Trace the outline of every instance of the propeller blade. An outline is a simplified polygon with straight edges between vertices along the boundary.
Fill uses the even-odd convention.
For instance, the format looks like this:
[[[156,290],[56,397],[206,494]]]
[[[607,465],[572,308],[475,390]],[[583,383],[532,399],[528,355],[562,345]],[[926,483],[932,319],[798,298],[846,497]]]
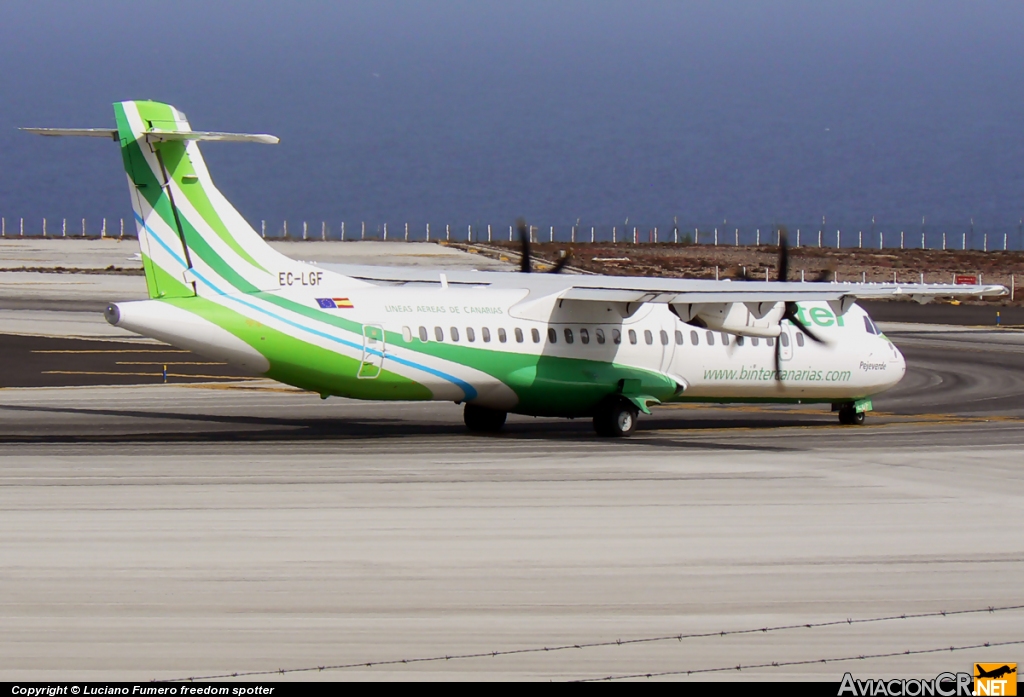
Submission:
[[[835,280],[836,266],[834,262],[830,262],[826,268],[820,271],[813,281],[815,282],[832,282]]]
[[[775,380],[780,383],[782,382],[781,377],[781,346],[782,333],[777,337],[775,339],[775,350],[774,354],[775,360]]]
[[[777,281],[785,282],[788,281],[788,242],[786,232],[780,230],[779,237],[779,257],[777,275]]]
[[[787,319],[806,334],[809,338],[817,343],[824,345],[828,343],[813,333],[797,316],[797,308],[796,303],[790,302],[785,303],[785,310],[782,319]]]
[[[563,256],[559,258],[555,265],[547,272],[555,274],[560,273],[568,264],[572,255],[572,250],[563,251]]]
[[[523,273],[532,273],[532,265],[530,243],[530,232],[524,220],[521,218],[516,222],[521,246],[521,254],[520,271]]]

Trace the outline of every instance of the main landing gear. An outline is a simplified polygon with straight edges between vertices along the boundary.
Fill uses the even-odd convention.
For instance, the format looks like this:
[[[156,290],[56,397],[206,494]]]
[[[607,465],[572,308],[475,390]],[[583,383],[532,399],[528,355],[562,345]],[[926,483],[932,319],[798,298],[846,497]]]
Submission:
[[[464,409],[464,422],[468,429],[473,432],[488,433],[496,433],[500,431],[504,425],[507,417],[507,412],[495,410],[467,403]]]
[[[633,433],[636,427],[639,412],[633,404],[623,398],[610,398],[601,403],[598,407],[593,418],[594,428],[598,435],[604,437],[626,437]]]
[[[840,423],[844,425],[863,425],[865,420],[865,411],[858,412],[854,404],[846,404],[839,408],[838,413]]]

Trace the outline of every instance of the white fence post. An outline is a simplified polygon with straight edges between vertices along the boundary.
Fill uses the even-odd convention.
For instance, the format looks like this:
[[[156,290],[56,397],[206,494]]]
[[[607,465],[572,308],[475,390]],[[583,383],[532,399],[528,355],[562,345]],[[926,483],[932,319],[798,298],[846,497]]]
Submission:
[[[446,223],[446,241],[450,241],[450,225]]]
[[[905,237],[905,231],[901,230],[900,237],[901,242],[900,245],[901,250],[905,249],[904,245]]]
[[[321,237],[322,241],[326,241],[326,222],[322,221]]]
[[[287,220],[283,220],[283,235],[286,240],[288,236]]]
[[[944,252],[947,248],[947,237],[946,232],[942,232],[942,249]]]
[[[120,220],[120,234],[122,238],[124,235],[124,220],[122,217]]]
[[[986,252],[988,251],[988,233],[986,232],[983,236],[983,251]]]
[[[5,237],[6,235],[6,231],[5,218],[0,218],[0,237]]]
[[[821,248],[822,246],[822,240],[823,230],[819,229],[818,242],[818,247]]]
[[[801,232],[799,228],[797,230],[796,243],[796,247],[800,247],[802,245],[800,244]]]
[[[591,228],[591,243],[595,243],[595,228],[593,225]]]
[[[341,224],[341,241],[345,241],[345,223],[344,220]]]
[[[82,234],[83,238],[86,237],[86,221],[84,217],[82,220]]]
[[[265,239],[266,235],[266,225],[265,220],[261,220],[261,237]]]
[[[492,242],[492,228],[490,224],[488,224],[487,229],[487,239],[488,243]]]
[[[863,231],[859,229],[858,238],[858,248],[863,248]]]
[[[879,250],[883,249],[884,245],[884,232],[879,231]]]
[[[737,227],[735,230],[735,237],[734,246],[738,247],[739,245],[739,231]]]
[[[839,249],[841,248],[841,230],[837,228],[837,243],[836,248]]]
[[[19,218],[19,236],[22,237],[24,236],[24,225],[23,218]]]
[[[513,242],[513,227],[511,224],[509,227],[509,242]]]
[[[553,226],[550,227],[549,238],[549,242],[553,242],[553,237],[554,233],[553,230]]]
[[[308,225],[306,221],[303,221],[303,235],[302,237],[303,241],[307,240],[308,236]]]
[[[405,222],[404,231],[404,241],[408,242],[409,238],[409,224]]]
[[[383,229],[383,240],[386,241],[387,239],[387,224],[385,221]]]
[[[467,229],[467,243],[472,242],[472,226],[468,224]]]
[[[757,229],[756,230],[756,242],[755,246],[759,247],[760,245],[760,232],[759,228]]]
[[[617,234],[616,226],[613,226],[613,230],[612,241],[614,243],[616,243],[616,232]]]
[[[47,232],[46,219],[47,218],[43,217],[42,222],[42,234],[43,238],[47,238]]]
[[[1008,233],[1004,232],[1004,238],[1003,251],[1007,251],[1008,245]]]
[[[714,230],[714,246],[718,246],[718,229],[717,226]]]
[[[360,239],[365,241],[365,221],[362,221],[361,226],[361,235]]]
[[[962,250],[966,250],[966,240],[967,232],[963,233],[962,242]]]
[[[62,237],[66,238],[67,234],[66,218],[62,219]]]
[[[429,242],[430,240],[430,224],[426,222],[426,241]]]
[[[637,228],[635,225],[633,228],[633,245],[637,244]]]

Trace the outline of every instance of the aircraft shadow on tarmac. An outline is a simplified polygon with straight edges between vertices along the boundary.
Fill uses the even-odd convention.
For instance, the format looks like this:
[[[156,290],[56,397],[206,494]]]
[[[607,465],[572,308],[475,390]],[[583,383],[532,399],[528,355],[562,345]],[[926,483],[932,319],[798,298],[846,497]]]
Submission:
[[[430,423],[389,418],[355,419],[321,418],[299,418],[172,412],[168,411],[17,405],[0,405],[0,411],[57,415],[61,414],[94,417],[93,423],[101,423],[106,419],[144,419],[193,424],[199,427],[142,432],[129,428],[113,433],[109,425],[83,432],[73,422],[67,429],[54,428],[52,420],[40,425],[39,433],[0,433],[0,443],[116,443],[139,442],[258,442],[325,441],[348,439],[378,440],[416,436],[460,436],[466,438],[502,441],[551,441],[589,443],[613,446],[622,445],[750,451],[795,451],[801,448],[733,443],[691,442],[671,436],[658,436],[657,432],[664,429],[727,433],[735,429],[775,429],[781,427],[822,425],[823,421],[803,414],[780,414],[772,418],[694,419],[653,417],[641,423],[638,436],[631,439],[602,439],[593,434],[589,419],[509,423],[500,435],[469,434],[461,423]],[[227,428],[202,428],[199,424],[227,426]]]

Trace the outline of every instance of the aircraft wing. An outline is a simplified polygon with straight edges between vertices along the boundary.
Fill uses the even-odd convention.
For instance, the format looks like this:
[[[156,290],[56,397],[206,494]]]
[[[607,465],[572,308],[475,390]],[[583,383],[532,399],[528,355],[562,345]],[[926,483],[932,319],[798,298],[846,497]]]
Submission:
[[[528,289],[531,296],[556,295],[560,300],[630,303],[699,304],[827,301],[847,299],[880,299],[909,298],[922,303],[941,297],[976,298],[1002,296],[1009,293],[1002,285],[970,285],[891,283],[780,282],[715,280],[615,276],[504,272],[469,270],[446,270],[423,267],[396,267],[357,265],[320,264],[324,268],[349,276],[384,285],[439,284],[442,273],[449,284]]]

